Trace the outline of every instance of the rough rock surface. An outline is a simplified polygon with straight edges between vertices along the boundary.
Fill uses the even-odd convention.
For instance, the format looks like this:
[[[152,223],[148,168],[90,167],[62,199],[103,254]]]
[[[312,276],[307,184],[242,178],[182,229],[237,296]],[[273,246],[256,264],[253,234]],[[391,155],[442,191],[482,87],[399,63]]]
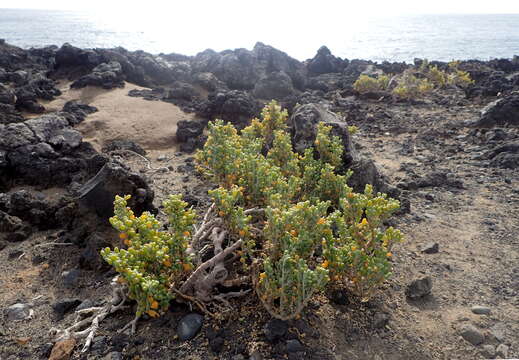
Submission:
[[[103,166],[99,172],[79,189],[79,196],[80,202],[89,208],[93,209],[100,217],[107,218],[113,215],[113,202],[116,195],[123,196],[128,194],[132,196],[129,206],[138,214],[145,210],[155,209],[152,203],[154,196],[154,192],[149,187],[145,180],[139,174],[130,173],[126,167],[115,161],[110,161]]]
[[[204,117],[211,120],[218,119],[229,121],[239,128],[243,128],[248,124],[250,120],[258,114],[261,107],[259,102],[252,97],[247,92],[236,90],[232,90],[230,91],[214,92],[209,95],[208,100],[204,107],[200,110],[199,114]]]
[[[73,88],[80,88],[88,86],[98,86],[107,89],[115,88],[124,86],[124,75],[121,64],[116,61],[112,61],[108,63],[103,63],[97,66],[93,69],[91,73],[81,77],[77,80],[72,83],[71,86]]]
[[[343,60],[332,55],[331,51],[325,46],[322,46],[318,51],[314,58],[308,61],[307,67],[310,74],[314,75],[318,75],[330,73],[341,73],[348,64],[348,60]]]
[[[515,92],[511,94],[487,105],[481,112],[481,119],[472,125],[475,127],[484,127],[507,126],[519,126],[519,92]]]

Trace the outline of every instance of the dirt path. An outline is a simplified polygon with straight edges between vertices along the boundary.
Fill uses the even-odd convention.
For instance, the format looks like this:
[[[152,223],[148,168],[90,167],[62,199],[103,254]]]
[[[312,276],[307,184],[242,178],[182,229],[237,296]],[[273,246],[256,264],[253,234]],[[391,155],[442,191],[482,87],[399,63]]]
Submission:
[[[412,174],[420,178],[441,170],[464,184],[462,189],[443,184],[409,191],[413,212],[397,222],[408,240],[396,251],[395,275],[390,287],[398,291],[395,301],[386,305],[395,307],[389,327],[399,335],[404,335],[428,356],[440,359],[459,359],[482,358],[481,346],[477,348],[459,337],[460,328],[466,324],[474,324],[485,336],[485,344],[496,345],[503,343],[513,346],[516,355],[519,337],[519,203],[518,174],[510,170],[485,168],[481,161],[473,160],[474,149],[466,140],[469,129],[462,128],[462,121],[477,115],[472,107],[461,107],[451,112],[443,113],[439,120],[437,109],[425,107],[412,109],[414,121],[400,121],[402,108],[389,109],[395,122],[391,126],[406,128],[405,134],[394,136],[383,131],[364,132],[359,135],[361,143],[395,184]],[[400,290],[413,279],[428,275],[433,279],[433,295],[425,301],[418,303],[408,303]],[[487,316],[472,314],[471,307],[477,305],[491,307],[491,314]],[[435,254],[421,253],[422,247],[431,242],[439,243],[439,252]],[[402,155],[406,147],[405,139],[412,137],[415,150],[410,154]],[[421,126],[420,119],[436,118],[436,122],[427,127]],[[436,144],[424,135],[431,133],[440,141]],[[388,358],[380,351],[379,358]]]

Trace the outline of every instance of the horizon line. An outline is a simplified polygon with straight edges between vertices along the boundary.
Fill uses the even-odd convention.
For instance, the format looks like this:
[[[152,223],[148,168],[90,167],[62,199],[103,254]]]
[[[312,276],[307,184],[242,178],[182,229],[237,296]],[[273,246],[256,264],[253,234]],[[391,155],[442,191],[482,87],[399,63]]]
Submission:
[[[512,12],[508,13],[504,12],[447,12],[443,13],[433,12],[410,12],[406,13],[404,12],[402,13],[393,13],[379,14],[375,13],[371,14],[364,14],[365,16],[370,17],[382,17],[403,16],[407,16],[414,15],[412,16],[435,15],[435,16],[442,15],[506,15],[519,15],[519,12]],[[0,10],[31,10],[54,11],[62,11],[85,12],[87,13],[96,11],[91,9],[82,9],[60,8],[61,9],[53,8],[28,8],[6,7],[0,7]]]

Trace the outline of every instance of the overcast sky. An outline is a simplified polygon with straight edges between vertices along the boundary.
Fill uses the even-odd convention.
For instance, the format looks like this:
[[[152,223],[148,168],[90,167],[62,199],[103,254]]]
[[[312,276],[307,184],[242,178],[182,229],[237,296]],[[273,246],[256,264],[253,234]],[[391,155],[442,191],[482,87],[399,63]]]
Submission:
[[[370,0],[366,1],[346,0],[291,1],[283,0],[263,0],[259,1],[235,0],[182,0],[178,1],[170,0],[163,1],[153,0],[135,3],[131,0],[120,1],[116,0],[90,0],[86,1],[68,0],[0,0],[0,8],[23,8],[77,10],[94,10],[98,12],[111,12],[115,14],[162,13],[172,13],[188,14],[195,18],[202,13],[212,16],[218,16],[218,20],[231,20],[235,17],[247,15],[257,19],[258,15],[267,16],[273,11],[282,14],[286,17],[291,18],[314,16],[331,15],[335,17],[364,14],[383,15],[410,13],[519,13],[519,0],[495,0],[491,1],[473,0],[437,0],[431,1],[409,0]]]

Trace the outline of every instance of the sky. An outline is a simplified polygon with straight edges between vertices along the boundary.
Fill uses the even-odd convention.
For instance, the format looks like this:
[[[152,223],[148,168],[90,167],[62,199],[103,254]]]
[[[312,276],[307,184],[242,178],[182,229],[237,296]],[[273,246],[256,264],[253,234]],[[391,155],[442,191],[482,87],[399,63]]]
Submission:
[[[376,15],[415,14],[461,13],[519,13],[519,0],[495,0],[491,1],[473,0],[440,0],[430,1],[408,0],[370,0],[366,2],[351,0],[321,0],[317,1],[299,0],[264,0],[260,1],[234,0],[165,0],[151,0],[135,3],[131,0],[91,0],[87,1],[67,0],[0,0],[0,8],[23,8],[73,10],[92,10],[114,14],[135,15],[146,13],[170,13],[173,21],[176,13],[186,14],[190,13],[195,19],[198,15],[204,17],[217,15],[220,20],[231,20],[237,16],[253,16],[257,19],[259,15],[268,19],[273,10],[287,17],[308,19],[318,16],[331,16],[339,20],[342,17],[356,16],[367,14]]]

